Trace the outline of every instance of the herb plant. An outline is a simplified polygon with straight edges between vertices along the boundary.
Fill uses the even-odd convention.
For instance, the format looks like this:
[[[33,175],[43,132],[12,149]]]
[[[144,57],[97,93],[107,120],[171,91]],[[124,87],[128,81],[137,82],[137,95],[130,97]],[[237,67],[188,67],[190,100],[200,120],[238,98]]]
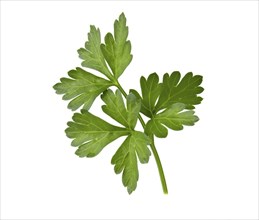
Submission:
[[[152,152],[157,164],[163,190],[166,195],[168,192],[166,182],[161,162],[155,146],[154,136],[161,138],[165,138],[168,134],[168,128],[176,131],[183,129],[184,125],[192,126],[199,120],[192,109],[194,109],[196,105],[201,103],[202,99],[199,95],[204,90],[200,85],[203,77],[199,75],[194,75],[190,72],[183,76],[177,71],[170,74],[165,73],[161,83],[158,76],[155,72],[146,77],[140,77],[141,94],[132,89],[127,94],[119,82],[119,78],[125,70],[132,60],[131,47],[131,42],[127,40],[128,34],[128,29],[124,12],[114,24],[114,33],[107,33],[104,39],[104,43],[101,42],[101,37],[100,30],[91,24],[90,29],[85,47],[78,50],[79,56],[83,61],[81,65],[87,69],[78,67],[68,72],[69,78],[61,78],[60,82],[54,85],[57,94],[63,94],[63,100],[70,100],[68,108],[74,111],[81,108],[81,111],[74,114],[65,131],[67,136],[73,140],[71,145],[79,148],[74,152],[80,157],[93,157],[99,154],[103,148],[120,137],[125,136],[124,141],[115,153],[111,160],[116,174],[122,173],[122,181],[129,194],[133,192],[136,188],[139,177],[138,166],[138,161],[143,164],[148,162]],[[122,126],[116,126],[111,124],[90,112],[90,109],[95,99],[100,95],[104,103],[102,110]],[[135,128],[138,119],[143,127],[143,131],[137,131]],[[88,71],[92,69],[103,74],[103,78],[97,76]],[[140,114],[143,114],[149,118],[146,124]],[[110,87],[117,89],[114,91]]]

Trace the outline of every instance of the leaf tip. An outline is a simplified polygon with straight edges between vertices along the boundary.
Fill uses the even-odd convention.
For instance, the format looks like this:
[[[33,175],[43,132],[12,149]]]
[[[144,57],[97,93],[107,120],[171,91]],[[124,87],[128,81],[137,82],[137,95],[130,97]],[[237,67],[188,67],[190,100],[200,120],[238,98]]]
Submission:
[[[129,187],[127,187],[127,191],[130,196],[134,190],[133,190]]]
[[[122,21],[126,21],[126,17],[124,12],[122,12],[119,17],[119,21],[124,20]]]
[[[58,88],[60,84],[61,83],[57,83],[51,87],[57,92]]]
[[[198,116],[194,115],[194,123],[199,121],[200,120]]]

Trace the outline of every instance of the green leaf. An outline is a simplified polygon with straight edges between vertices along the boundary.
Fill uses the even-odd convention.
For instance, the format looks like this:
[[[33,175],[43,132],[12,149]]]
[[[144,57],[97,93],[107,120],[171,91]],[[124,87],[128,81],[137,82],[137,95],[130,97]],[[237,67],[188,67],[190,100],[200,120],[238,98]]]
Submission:
[[[198,96],[203,90],[203,88],[199,86],[202,81],[202,76],[198,75],[193,76],[193,73],[188,73],[181,79],[180,73],[176,71],[170,75],[166,73],[163,78],[163,82],[159,84],[159,76],[155,73],[150,74],[148,78],[141,77],[140,81],[142,96],[142,98],[136,90],[130,90],[139,100],[140,98],[142,103],[141,108],[141,112],[148,117],[151,118],[161,110],[167,108],[175,103],[184,103],[187,109],[193,109],[195,104],[201,104],[202,98]]]
[[[156,105],[155,110],[157,112],[160,110],[167,108],[170,106],[175,103],[181,103],[185,104],[186,109],[194,109],[194,105],[200,104],[202,100],[203,99],[197,95],[201,93],[202,93],[204,89],[203,88],[199,86],[201,84],[202,80],[202,76],[198,75],[194,75],[190,72],[188,73],[180,80],[181,77],[180,72],[176,71],[170,75],[166,73],[163,78],[162,89],[158,101]]]
[[[158,97],[159,97],[161,90],[161,84],[159,84],[159,78],[157,74],[155,73],[152,74],[151,73],[147,79],[146,78],[142,76],[140,80],[140,82],[142,94],[143,99],[142,100],[142,104],[141,109],[144,114],[149,117],[152,117],[155,105]]]
[[[123,171],[123,177],[122,175],[123,184],[127,187],[129,194],[136,189],[139,173],[138,175],[137,155],[141,163],[147,163],[151,154],[147,146],[150,142],[150,138],[142,132],[132,130],[135,126],[139,110],[140,110],[140,102],[133,94],[127,95],[127,110],[125,107],[122,97],[118,89],[115,94],[110,90],[106,90],[102,97],[107,104],[104,106],[109,115],[118,121],[122,120],[127,126],[131,126],[130,130],[127,128],[123,128],[112,125],[108,123],[96,116],[85,110],[82,110],[81,113],[75,113],[73,117],[73,121],[68,122],[68,127],[65,131],[68,137],[74,139],[71,144],[73,146],[79,147],[75,154],[81,157],[93,157],[100,153],[101,150],[107,145],[118,138],[126,135],[127,137],[112,159],[112,164],[115,164],[115,171],[117,174]],[[126,118],[116,118],[116,114],[123,114]],[[118,109],[118,112],[113,112],[112,109]]]
[[[158,137],[162,138],[167,136],[167,130],[164,126],[164,125],[169,128],[173,130],[181,130],[183,129],[183,125],[189,125],[187,126],[195,125],[193,124],[199,120],[199,118],[198,117],[194,115],[194,111],[190,110],[182,111],[187,107],[182,103],[176,103],[174,104],[173,104],[168,108],[162,112],[154,116],[146,125],[145,132],[148,134],[154,134]]]
[[[130,194],[136,189],[139,176],[138,168],[137,157],[138,156],[140,162],[143,163],[148,163],[151,153],[148,147],[147,146],[150,142],[148,137],[143,133],[142,132],[134,131],[126,139],[121,146],[116,152],[112,159],[111,163],[115,165],[114,169],[116,174],[120,174],[123,170],[122,178],[123,186],[127,187],[128,193]]]
[[[140,100],[137,100],[135,96],[133,94],[129,94],[127,97],[127,110],[126,108],[120,91],[118,89],[114,94],[112,90],[106,90],[101,97],[103,101],[104,101],[106,105],[102,106],[102,109],[105,113],[124,126],[133,130],[134,129],[137,122],[138,116],[140,109],[141,104]]]
[[[85,110],[82,110],[81,113],[75,113],[73,117],[73,121],[68,123],[68,127],[65,131],[68,137],[74,139],[71,144],[74,146],[79,147],[75,154],[81,157],[93,157],[97,155],[104,147],[116,139],[122,136],[130,134],[127,129],[111,125],[98,117]]]
[[[162,125],[160,121],[154,119],[154,118],[150,120],[149,120],[147,124],[146,125],[145,129],[145,133],[149,135],[151,134],[155,134],[156,136],[160,138],[164,138],[167,137],[168,133],[168,131],[166,127]]]
[[[118,89],[114,94],[112,90],[108,90],[103,93],[102,98],[106,105],[102,106],[103,111],[108,115],[127,128],[129,128],[130,134],[123,143],[112,158],[112,164],[115,164],[115,173],[120,173],[123,171],[122,179],[123,185],[127,187],[129,194],[133,192],[136,188],[138,179],[139,177],[137,161],[137,154],[141,163],[147,163],[151,154],[147,146],[150,142],[149,138],[143,133],[138,131],[134,131],[135,126],[138,118],[138,114],[140,110],[141,106],[141,102],[131,93],[126,97],[127,101],[127,110],[126,108],[120,91]]]
[[[119,19],[115,21],[114,26],[114,36],[110,33],[108,33],[105,37],[105,44],[101,44],[101,49],[103,54],[113,73],[116,79],[118,79],[123,72],[130,63],[132,59],[131,50],[131,45],[130,41],[127,41],[128,33],[128,28],[126,25],[126,18],[123,12],[119,17]]]
[[[101,42],[101,37],[100,30],[95,27],[96,26],[91,25],[90,27],[90,31],[88,34],[88,40],[85,44],[85,48],[80,48],[78,51],[79,57],[84,60],[81,65],[84,67],[90,68],[98,71],[102,73],[108,77],[110,80],[112,77],[112,75],[109,70],[106,64],[104,57],[100,48]]]
[[[64,100],[71,100],[68,105],[68,109],[75,110],[83,105],[83,109],[89,109],[97,96],[98,96],[110,86],[112,85],[110,82],[102,78],[96,76],[80,68],[77,68],[68,72],[68,75],[72,78],[61,78],[60,80],[61,82],[54,85],[53,87],[56,91],[57,94],[64,94],[63,97]]]

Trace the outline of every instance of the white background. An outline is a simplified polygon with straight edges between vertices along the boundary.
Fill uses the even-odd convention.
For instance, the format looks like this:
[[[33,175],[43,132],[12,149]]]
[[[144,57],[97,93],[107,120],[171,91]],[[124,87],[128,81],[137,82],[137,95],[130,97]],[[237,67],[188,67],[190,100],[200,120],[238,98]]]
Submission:
[[[6,2],[1,2],[1,133],[1,218],[6,219],[84,219],[102,218],[109,219],[137,218],[156,219],[258,219],[258,65],[258,1],[218,1],[130,2],[72,2]],[[129,38],[132,44],[133,61],[121,78],[121,83],[126,89],[133,88],[139,89],[139,76],[146,76],[155,71],[161,76],[166,72],[177,70],[183,73],[190,71],[204,76],[204,102],[196,108],[200,121],[193,127],[187,127],[181,132],[170,132],[168,138],[156,140],[157,147],[163,164],[170,195],[163,195],[157,170],[153,156],[148,165],[140,165],[140,178],[137,189],[130,197],[121,183],[121,175],[115,175],[110,160],[122,140],[119,140],[105,148],[97,157],[91,159],[79,158],[74,154],[75,148],[70,146],[70,140],[65,135],[66,122],[71,118],[72,112],[66,108],[67,102],[62,101],[60,96],[56,95],[52,87],[62,77],[66,76],[67,71],[81,65],[76,50],[83,46],[91,23],[98,26],[103,34],[113,29],[113,22],[123,10],[125,12],[130,30]],[[100,111],[101,100],[98,99],[91,110],[96,114],[114,123]]]

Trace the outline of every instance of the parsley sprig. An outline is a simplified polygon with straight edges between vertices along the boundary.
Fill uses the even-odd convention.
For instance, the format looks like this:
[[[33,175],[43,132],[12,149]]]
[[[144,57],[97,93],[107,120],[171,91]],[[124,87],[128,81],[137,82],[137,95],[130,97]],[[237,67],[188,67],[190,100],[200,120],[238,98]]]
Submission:
[[[104,39],[104,43],[101,42],[101,37],[100,30],[91,24],[88,39],[84,47],[78,50],[79,57],[83,60],[81,65],[87,69],[78,67],[68,72],[69,78],[61,78],[59,83],[54,85],[57,94],[63,94],[63,100],[70,100],[68,108],[74,111],[80,109],[82,110],[74,114],[65,131],[67,136],[73,140],[71,144],[73,146],[78,147],[75,153],[80,157],[93,157],[99,154],[103,148],[115,140],[124,136],[124,141],[115,153],[111,160],[116,174],[122,173],[122,181],[129,194],[133,192],[136,188],[139,177],[138,166],[138,161],[143,164],[148,163],[151,151],[156,161],[164,193],[168,193],[165,177],[160,159],[155,146],[154,137],[165,138],[168,134],[168,128],[174,130],[182,130],[184,126],[193,126],[199,119],[193,110],[197,104],[201,103],[202,99],[199,95],[204,90],[200,85],[202,81],[202,76],[198,75],[194,75],[190,72],[181,78],[181,74],[176,71],[169,75],[168,73],[164,74],[162,82],[160,82],[159,77],[156,73],[152,73],[146,78],[142,76],[140,80],[141,94],[132,88],[128,95],[119,82],[119,78],[123,73],[132,60],[131,47],[131,43],[128,39],[128,29],[124,12],[114,24],[114,33],[107,33]],[[91,113],[90,109],[93,103],[99,95],[105,104],[102,107],[103,112],[119,123],[121,126],[116,126],[109,123],[97,116]],[[139,119],[144,131],[139,131],[135,129],[136,124]],[[91,73],[91,69],[101,73],[104,77],[99,77]],[[149,118],[146,124],[141,115],[142,113]],[[110,88],[115,87],[115,91]]]

